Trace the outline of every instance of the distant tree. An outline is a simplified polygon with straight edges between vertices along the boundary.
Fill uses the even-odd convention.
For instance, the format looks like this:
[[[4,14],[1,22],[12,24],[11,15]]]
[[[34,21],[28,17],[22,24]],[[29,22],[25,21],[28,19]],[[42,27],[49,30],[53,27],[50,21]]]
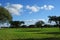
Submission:
[[[60,27],[60,16],[49,16],[49,22],[51,23],[53,20],[56,24],[56,25]]]
[[[8,20],[8,22],[12,21],[12,17],[8,10],[7,10],[3,7],[0,6],[0,24],[3,23],[7,22]]]
[[[60,29],[60,15],[59,17],[58,15],[57,20],[59,27]]]
[[[50,28],[54,27],[54,25],[46,24],[43,26],[47,28],[52,27]]]
[[[27,25],[22,25],[21,28],[27,28]]]
[[[21,24],[24,24],[24,21],[11,21],[10,23],[10,27],[15,28],[17,28],[21,26]]]
[[[43,27],[41,26],[45,23],[43,21],[39,21],[35,23],[35,26],[38,27]]]
[[[35,28],[35,25],[30,25],[27,27],[31,28]]]
[[[57,16],[48,16],[49,18],[48,22],[52,23],[50,22],[54,21],[58,26],[58,22],[57,19],[58,21]]]

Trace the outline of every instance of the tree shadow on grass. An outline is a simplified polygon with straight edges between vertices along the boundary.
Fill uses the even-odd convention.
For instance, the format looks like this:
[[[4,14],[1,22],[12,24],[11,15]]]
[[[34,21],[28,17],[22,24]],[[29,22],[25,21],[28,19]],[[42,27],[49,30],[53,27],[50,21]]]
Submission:
[[[40,32],[40,30],[28,30],[25,32]]]
[[[34,38],[36,39],[32,38],[27,38],[29,39],[12,39],[15,40],[60,40],[60,38],[46,38],[38,39]]]
[[[60,33],[60,32],[45,32],[43,33],[35,33],[38,34],[54,34],[59,35]]]
[[[26,30],[24,31],[17,31],[20,32],[40,32],[40,30]]]

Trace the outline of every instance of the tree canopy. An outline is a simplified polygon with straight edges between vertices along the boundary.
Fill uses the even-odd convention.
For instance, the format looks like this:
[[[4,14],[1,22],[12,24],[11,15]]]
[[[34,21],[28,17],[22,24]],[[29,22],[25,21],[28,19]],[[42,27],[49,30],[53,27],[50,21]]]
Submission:
[[[49,22],[51,23],[53,20],[56,24],[56,25],[60,27],[60,16],[49,16]]]
[[[24,24],[24,21],[12,21],[11,20],[10,25],[12,28],[17,28],[21,26],[21,24]]]
[[[3,7],[0,6],[0,24],[2,22],[3,23],[7,21],[12,21],[12,17],[8,10]]]
[[[41,27],[44,23],[44,21],[39,21],[35,23],[36,27]]]

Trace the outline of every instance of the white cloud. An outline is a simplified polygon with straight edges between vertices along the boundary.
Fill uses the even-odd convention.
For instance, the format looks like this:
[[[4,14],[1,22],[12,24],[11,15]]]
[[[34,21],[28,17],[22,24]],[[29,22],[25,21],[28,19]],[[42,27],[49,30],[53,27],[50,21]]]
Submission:
[[[47,10],[51,10],[55,7],[52,5],[45,5],[39,8],[41,8],[42,9]]]
[[[18,10],[22,8],[23,6],[20,4],[12,4],[11,6],[17,9]]]
[[[40,7],[36,6],[31,6],[27,5],[26,8],[32,11],[30,13],[34,12],[38,12],[40,9]]]
[[[33,12],[37,12],[41,10],[51,10],[55,7],[52,5],[46,5],[40,6],[36,6],[32,5],[34,6],[27,5],[26,7],[28,10],[32,10],[29,12],[31,14]]]
[[[7,5],[5,7],[9,12],[16,15],[20,15],[21,11],[22,11],[23,5],[19,4],[13,4],[7,3]]]
[[[2,5],[0,2],[0,7]]]
[[[51,10],[55,7],[53,5],[48,5],[49,10]]]

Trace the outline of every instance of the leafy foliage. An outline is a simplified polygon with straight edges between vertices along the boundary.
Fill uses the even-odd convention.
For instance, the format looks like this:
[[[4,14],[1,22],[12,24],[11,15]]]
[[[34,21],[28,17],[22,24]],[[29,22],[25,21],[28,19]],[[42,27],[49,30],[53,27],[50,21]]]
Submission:
[[[12,17],[8,10],[7,10],[3,7],[0,6],[0,22],[4,22],[3,23],[7,21],[12,21]]]
[[[23,24],[25,23],[22,21],[11,21],[10,23],[11,27],[16,28],[20,27],[22,23]]]
[[[45,23],[43,21],[39,21],[35,23],[36,27],[40,27]]]
[[[49,16],[49,22],[51,23],[53,20],[56,24],[56,25],[60,27],[60,16]]]

